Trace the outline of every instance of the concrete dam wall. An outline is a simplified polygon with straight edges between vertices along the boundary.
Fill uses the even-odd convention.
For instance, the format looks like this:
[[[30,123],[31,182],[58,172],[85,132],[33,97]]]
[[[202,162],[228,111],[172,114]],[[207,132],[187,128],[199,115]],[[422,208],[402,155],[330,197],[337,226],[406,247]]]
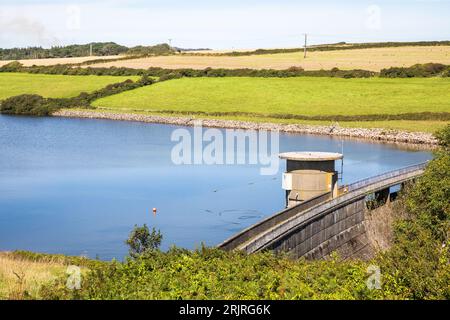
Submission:
[[[355,256],[364,257],[369,256],[372,250],[367,232],[367,217],[370,212],[375,212],[371,219],[377,219],[375,208],[386,205],[396,197],[396,192],[390,192],[391,187],[404,184],[415,179],[424,173],[425,163],[390,172],[354,183],[343,188],[340,196],[332,198],[330,193],[326,193],[280,212],[250,227],[222,243],[219,247],[225,250],[242,250],[250,254],[265,250],[271,250],[275,252],[285,252],[295,258],[304,257],[308,259],[315,259],[324,258],[336,250],[344,258]]]

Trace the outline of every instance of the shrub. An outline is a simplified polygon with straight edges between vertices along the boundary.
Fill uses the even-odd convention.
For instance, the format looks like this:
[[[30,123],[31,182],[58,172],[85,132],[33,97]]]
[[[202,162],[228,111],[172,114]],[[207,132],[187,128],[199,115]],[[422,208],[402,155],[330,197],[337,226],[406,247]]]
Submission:
[[[172,248],[167,252],[155,251],[148,255],[142,255],[135,259],[129,259],[123,263],[113,263],[100,267],[92,268],[90,273],[83,280],[81,291],[75,292],[66,288],[62,280],[59,285],[49,286],[42,295],[47,299],[363,299],[381,297],[379,290],[368,290],[365,283],[366,271],[364,262],[342,261],[336,257],[326,261],[307,262],[303,260],[294,261],[282,256],[276,256],[270,253],[260,253],[248,256],[240,252],[225,252],[215,248],[203,247],[194,251]]]
[[[162,239],[162,234],[154,228],[150,231],[146,224],[141,227],[135,226],[131,232],[128,239],[127,238],[126,243],[129,247],[129,253],[132,258],[136,258],[140,256],[145,254],[150,253],[158,249],[161,243]]]
[[[9,98],[2,101],[0,108],[1,113],[8,114],[15,114],[17,115],[22,114],[41,116],[49,115],[53,109],[48,106],[47,100],[41,96],[37,95],[25,94]]]
[[[339,70],[337,67],[333,67],[331,70],[332,73],[336,73],[340,71]]]
[[[381,70],[380,77],[393,78],[400,78],[423,77],[430,77],[437,76],[448,77],[450,72],[450,66],[437,63],[429,63],[425,64],[417,64],[407,68],[403,67],[393,67]]]
[[[380,256],[383,276],[386,281],[384,290],[399,293],[410,299],[450,299],[450,253],[449,249],[450,241],[450,152],[448,152],[448,146],[450,142],[450,126],[448,126],[437,135],[443,148],[435,153],[435,157],[428,165],[424,173],[404,196],[404,218],[395,223],[394,244],[390,250]]]
[[[22,70],[23,66],[24,65],[17,61],[14,61],[0,67],[0,72],[18,72]]]
[[[305,70],[302,67],[298,66],[292,66],[288,68],[287,71],[290,72],[302,72]]]
[[[435,135],[438,140],[439,145],[443,147],[444,149],[448,149],[450,146],[450,124],[444,128],[435,133]]]

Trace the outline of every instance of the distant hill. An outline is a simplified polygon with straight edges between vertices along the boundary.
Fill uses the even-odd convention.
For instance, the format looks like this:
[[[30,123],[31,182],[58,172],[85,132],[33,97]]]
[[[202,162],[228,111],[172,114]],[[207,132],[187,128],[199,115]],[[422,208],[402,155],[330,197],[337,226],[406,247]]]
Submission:
[[[183,48],[175,47],[173,48],[179,52],[183,52],[198,51],[209,51],[213,49],[209,48]]]
[[[174,53],[175,49],[171,48],[168,44],[159,44],[152,46],[138,46],[130,48],[113,42],[93,42],[95,43],[69,45],[67,46],[54,46],[49,49],[45,49],[41,47],[16,48],[8,49],[0,49],[0,60],[13,60],[32,59],[55,58],[79,57],[90,56],[90,47],[92,44],[92,56],[107,56],[123,54],[134,55],[161,55]]]
[[[165,43],[161,44],[159,44],[152,46],[136,46],[128,49],[125,53],[129,55],[135,55],[139,56],[148,55],[162,55],[174,53],[176,50]]]
[[[351,43],[341,42],[333,44],[325,44],[308,46],[308,52],[319,51],[329,51],[342,50],[363,49],[380,48],[395,47],[418,46],[450,46],[450,41],[418,41],[416,42],[388,42],[366,43]],[[268,49],[259,49],[251,51],[235,51],[216,54],[216,55],[231,56],[244,56],[251,55],[268,54],[285,53],[296,52],[300,51],[304,49],[303,47],[299,48],[290,48]]]
[[[9,49],[0,49],[0,60],[14,60],[33,59],[56,58],[83,57],[90,55],[90,47],[92,44],[92,56],[99,56],[127,55],[138,56],[166,55],[178,53],[205,55],[240,56],[285,53],[296,52],[304,49],[302,48],[259,49],[251,51],[236,51],[219,53],[201,52],[211,50],[205,48],[193,49],[173,47],[166,43],[158,44],[150,46],[141,46],[128,47],[112,42],[93,42],[95,43],[69,45],[67,46],[55,46],[49,49],[45,49],[41,47],[15,48]],[[331,44],[313,45],[308,47],[308,52],[317,51],[327,51],[393,47],[416,46],[450,46],[450,41],[419,41],[417,42],[391,42],[369,43],[350,43],[342,42]],[[191,51],[198,51],[192,54]]]

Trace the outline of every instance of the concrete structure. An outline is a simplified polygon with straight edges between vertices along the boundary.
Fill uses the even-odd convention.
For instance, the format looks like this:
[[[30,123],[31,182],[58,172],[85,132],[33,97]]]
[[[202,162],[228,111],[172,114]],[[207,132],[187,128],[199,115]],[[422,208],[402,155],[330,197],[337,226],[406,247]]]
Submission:
[[[338,196],[338,189],[337,184],[338,178],[338,174],[335,168],[335,161],[343,158],[343,155],[338,153],[318,152],[288,152],[280,154],[280,158],[287,160],[286,171],[283,175],[283,189],[286,190],[286,207],[293,207],[304,201],[314,198],[325,193],[331,192],[333,197]]]
[[[248,254],[264,250],[272,250],[276,252],[287,252],[294,258],[305,257],[310,259],[327,257],[332,251],[337,251],[344,257],[350,257],[354,255],[362,256],[370,250],[365,228],[365,217],[371,208],[382,205],[394,197],[397,193],[390,193],[391,187],[404,184],[415,179],[422,174],[427,163],[423,163],[390,172],[354,183],[344,187],[345,191],[336,198],[332,198],[332,193],[328,192],[303,202],[298,205],[284,210],[246,229],[222,243],[219,247],[225,250],[245,250]]]

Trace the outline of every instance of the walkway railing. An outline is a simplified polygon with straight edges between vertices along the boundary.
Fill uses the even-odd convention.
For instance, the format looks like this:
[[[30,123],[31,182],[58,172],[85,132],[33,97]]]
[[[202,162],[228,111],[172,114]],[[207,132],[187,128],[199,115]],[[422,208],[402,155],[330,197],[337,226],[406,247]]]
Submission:
[[[376,183],[398,176],[402,175],[419,170],[424,170],[428,162],[417,164],[387,172],[385,173],[361,180],[345,186],[347,192],[353,191],[370,185]]]
[[[280,223],[294,216],[300,212],[304,211],[311,208],[332,198],[332,192],[327,192],[323,194],[303,202],[293,207],[288,208],[281,211],[273,215],[268,217],[261,221],[247,228],[235,235],[221,243],[218,247],[227,250],[232,250],[249,240],[255,236],[268,230]]]
[[[276,241],[293,230],[296,230],[341,207],[365,197],[366,192],[372,192],[410,180],[421,175],[427,163],[422,164],[416,165],[389,172],[388,173],[360,181],[352,184],[353,190],[348,191],[337,197],[319,204],[311,208],[302,211],[298,214],[278,224],[271,229],[259,234],[239,247],[250,253],[268,248],[270,244]]]

